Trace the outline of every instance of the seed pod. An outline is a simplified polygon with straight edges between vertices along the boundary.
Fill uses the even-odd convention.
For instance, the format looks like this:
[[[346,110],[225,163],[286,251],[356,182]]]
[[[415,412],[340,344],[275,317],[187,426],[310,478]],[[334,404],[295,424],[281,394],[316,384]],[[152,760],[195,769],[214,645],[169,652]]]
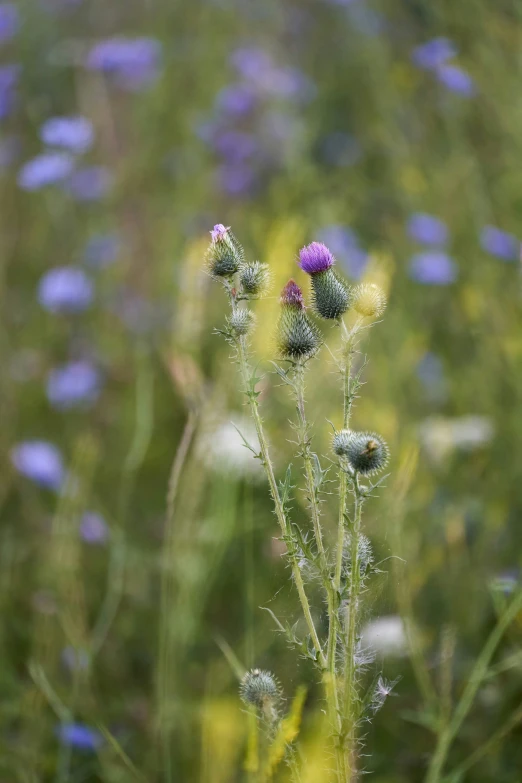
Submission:
[[[386,297],[382,289],[373,283],[361,284],[352,289],[352,307],[361,315],[368,317],[378,317],[383,313],[386,307]]]
[[[326,246],[321,243],[315,242],[301,249],[299,262],[302,269],[311,276],[314,309],[324,319],[338,319],[346,312],[350,305],[350,291],[348,285],[338,277],[332,268],[335,262],[332,254]]]
[[[362,432],[355,432],[351,430],[339,430],[334,436],[332,446],[334,453],[347,459],[353,470],[363,475],[368,475],[377,472],[385,467],[389,458],[389,449],[382,437],[374,433]]]
[[[227,318],[227,323],[231,331],[238,337],[243,336],[248,334],[255,322],[255,317],[253,312],[245,308],[241,308],[236,310],[231,316]]]
[[[255,668],[246,673],[243,678],[240,685],[240,696],[243,702],[248,705],[252,705],[266,714],[269,714],[275,710],[281,698],[281,688],[276,678],[269,672]]]
[[[270,273],[268,265],[255,261],[243,264],[240,270],[240,281],[242,292],[249,295],[263,295],[269,287],[270,279]]]
[[[307,359],[312,357],[317,351],[321,344],[321,337],[319,331],[306,314],[304,301],[301,288],[291,279],[283,290],[281,297],[281,312],[277,329],[277,344],[281,357],[288,360]]]
[[[230,228],[218,223],[211,232],[211,243],[207,252],[207,266],[212,276],[217,277],[229,277],[235,274],[243,262],[243,250],[241,246],[230,231]]]

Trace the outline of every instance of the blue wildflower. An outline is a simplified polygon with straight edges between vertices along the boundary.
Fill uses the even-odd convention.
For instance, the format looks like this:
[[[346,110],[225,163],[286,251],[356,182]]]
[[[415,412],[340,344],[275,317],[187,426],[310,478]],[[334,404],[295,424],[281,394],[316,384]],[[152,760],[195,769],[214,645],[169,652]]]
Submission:
[[[416,47],[412,52],[411,58],[413,63],[419,67],[428,70],[433,70],[444,64],[447,60],[456,56],[458,51],[454,43],[446,37],[438,37]]]
[[[92,237],[87,244],[84,251],[84,259],[86,263],[94,267],[104,267],[114,262],[117,258],[120,251],[121,242],[117,234],[106,234]]]
[[[77,154],[81,154],[87,151],[92,146],[94,138],[94,133],[92,124],[87,118],[80,116],[66,116],[51,118],[44,123],[40,130],[40,137],[45,144],[52,147],[61,147]]]
[[[23,475],[42,487],[57,490],[61,487],[65,478],[65,471],[61,454],[57,447],[47,441],[31,440],[19,443],[11,451],[11,460],[15,468]]]
[[[455,263],[449,255],[440,251],[426,251],[413,256],[410,263],[410,276],[416,281],[423,284],[440,285],[446,285],[454,282],[457,276],[457,271]]]
[[[217,152],[225,158],[227,162],[234,163],[242,162],[253,156],[257,148],[257,143],[255,138],[250,134],[242,131],[232,130],[228,130],[218,135],[214,140],[214,146]]]
[[[446,244],[448,240],[448,230],[446,224],[438,218],[432,215],[425,213],[415,213],[410,216],[407,226],[407,230],[410,237],[416,241],[422,244],[437,246],[441,246]]]
[[[61,182],[71,175],[74,167],[74,160],[68,153],[60,152],[48,152],[40,154],[23,165],[18,174],[17,180],[20,187],[24,190],[31,191],[35,191],[47,186]]]
[[[480,242],[483,249],[487,252],[496,257],[506,261],[511,261],[519,259],[521,250],[521,242],[513,235],[503,231],[493,226],[489,225],[483,228],[480,237]]]
[[[93,404],[99,397],[102,379],[99,369],[87,360],[75,361],[51,371],[47,381],[47,397],[51,405],[58,410],[65,410],[79,406],[88,406]]]
[[[41,305],[47,310],[54,313],[72,313],[84,311],[92,302],[94,292],[92,282],[82,269],[69,266],[52,268],[43,275],[40,281],[38,291],[38,298]]]
[[[473,79],[467,72],[457,66],[451,65],[441,65],[434,70],[438,81],[451,91],[463,96],[464,97],[473,97],[476,93],[476,87]]]
[[[83,751],[95,751],[101,746],[103,741],[102,736],[99,732],[83,724],[77,723],[63,723],[57,728],[56,733],[61,744]]]
[[[82,516],[80,524],[80,536],[86,543],[93,544],[104,544],[107,540],[109,536],[109,529],[105,521],[101,515],[95,512],[87,511]]]
[[[20,22],[18,10],[13,3],[0,3],[0,44],[9,40],[14,37],[18,30]]]
[[[250,194],[256,186],[256,175],[253,169],[245,163],[231,163],[225,164],[219,167],[217,173],[217,179],[219,187],[225,192],[233,196]]]
[[[228,116],[237,118],[246,116],[255,108],[258,99],[256,91],[249,84],[237,83],[228,86],[222,89],[218,94],[216,98],[216,108]]]
[[[114,37],[102,41],[95,45],[89,52],[86,63],[87,68],[104,72],[113,78],[118,86],[131,91],[137,91],[148,87],[158,78],[161,58],[161,43],[155,39],[142,37],[138,38]]]
[[[69,194],[78,201],[96,201],[101,199],[106,196],[112,185],[112,176],[109,170],[102,166],[89,166],[75,170],[67,180],[64,187]]]

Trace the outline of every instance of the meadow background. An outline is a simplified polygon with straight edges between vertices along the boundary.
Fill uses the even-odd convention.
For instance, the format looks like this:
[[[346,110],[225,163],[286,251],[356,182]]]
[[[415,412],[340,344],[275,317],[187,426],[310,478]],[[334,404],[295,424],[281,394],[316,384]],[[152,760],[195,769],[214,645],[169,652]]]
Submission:
[[[522,197],[522,6],[515,0],[381,0],[124,0],[20,0],[0,4],[1,513],[0,534],[0,781],[5,782],[125,781],[227,783],[245,780],[247,721],[236,691],[238,667],[260,666],[276,672],[289,699],[301,683],[309,687],[301,734],[305,781],[325,781],[319,724],[323,707],[314,672],[278,635],[265,605],[286,621],[300,617],[265,483],[230,422],[250,428],[226,344],[211,332],[225,321],[224,295],[202,269],[213,224],[231,225],[250,258],[270,263],[274,279],[273,296],[257,305],[259,327],[252,341],[260,361],[263,412],[280,476],[293,456],[288,423],[293,406],[270,372],[278,292],[291,275],[309,288],[295,261],[299,247],[315,239],[326,242],[348,279],[380,282],[390,295],[387,314],[361,346],[370,359],[353,425],[380,431],[392,448],[391,475],[379,498],[369,503],[364,524],[379,560],[388,559],[367,603],[369,627],[385,676],[401,680],[369,728],[367,768],[376,783],[422,781],[438,730],[433,704],[444,714],[465,687],[472,665],[519,580],[522,536],[522,354],[520,256]],[[460,780],[505,783],[522,780],[522,665],[522,616],[506,632],[451,753],[448,771],[467,763]],[[331,420],[340,423],[341,396],[331,360],[324,349],[310,371],[308,399],[317,449],[328,454]],[[306,525],[304,493],[295,494],[294,515]]]

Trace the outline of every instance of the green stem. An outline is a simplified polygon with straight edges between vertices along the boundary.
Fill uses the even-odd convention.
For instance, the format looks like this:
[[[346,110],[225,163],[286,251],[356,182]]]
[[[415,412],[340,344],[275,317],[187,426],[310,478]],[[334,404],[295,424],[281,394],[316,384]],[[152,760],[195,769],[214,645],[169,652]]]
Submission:
[[[262,460],[275,508],[276,515],[284,538],[288,541],[291,531],[281,499],[275,477],[261,418],[256,394],[254,390],[249,388],[251,383],[252,373],[247,357],[246,338],[243,336],[236,339],[237,354],[241,377],[244,385],[260,446]],[[326,669],[326,659],[315,627],[298,562],[297,556],[290,547],[289,556],[293,575],[304,615],[313,644],[317,653],[318,660],[322,669]],[[233,313],[236,309],[236,299],[232,290],[227,286],[229,296]]]
[[[355,497],[353,526],[351,531],[350,546],[350,585],[349,602],[347,614],[343,713],[343,733],[346,761],[349,774],[348,781],[356,774],[354,753],[355,743],[355,730],[357,722],[357,692],[355,679],[356,671],[356,656],[358,616],[361,581],[359,555],[363,499],[360,491],[357,473],[354,479],[354,493]]]
[[[449,724],[441,733],[427,773],[426,783],[439,783],[442,773],[451,745],[471,707],[477,692],[487,674],[489,664],[505,632],[522,608],[522,590],[512,601],[499,619],[495,627],[491,633],[478,658],[472,671],[466,686]]]

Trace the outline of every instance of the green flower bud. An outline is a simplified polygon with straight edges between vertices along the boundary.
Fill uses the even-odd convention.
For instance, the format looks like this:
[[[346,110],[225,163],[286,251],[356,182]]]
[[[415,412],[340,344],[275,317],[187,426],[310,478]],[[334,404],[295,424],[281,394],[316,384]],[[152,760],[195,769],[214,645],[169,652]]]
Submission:
[[[369,475],[379,471],[385,467],[389,458],[389,449],[382,437],[374,433],[362,432],[357,432],[350,430],[341,430],[334,434],[332,447],[335,454],[346,458],[353,470],[363,475]]]
[[[264,294],[268,289],[270,282],[270,273],[268,265],[256,261],[243,264],[240,269],[240,281],[242,292],[246,294],[258,296]]]
[[[277,680],[270,672],[262,670],[256,668],[251,670],[244,675],[240,685],[240,696],[243,702],[248,705],[252,705],[263,712],[268,713],[274,710],[281,698],[281,688]]]
[[[317,351],[321,344],[321,337],[319,331],[306,314],[303,296],[300,287],[291,279],[283,290],[281,297],[281,312],[277,329],[277,343],[280,355],[285,359],[294,360],[311,358]]]
[[[322,318],[329,319],[338,319],[347,311],[350,305],[350,291],[348,285],[338,277],[332,269],[327,270],[311,275],[311,280],[313,295],[313,305],[315,310]]]
[[[361,315],[365,317],[377,317],[383,314],[386,307],[386,297],[383,290],[377,285],[372,283],[368,284],[361,284],[352,289],[352,307]]]
[[[243,262],[243,249],[228,228],[221,224],[217,224],[211,232],[212,241],[207,252],[207,263],[210,273],[215,277],[229,277],[235,274]]]
[[[253,312],[245,308],[239,308],[231,316],[227,318],[227,323],[231,331],[238,337],[243,336],[248,334],[253,326],[255,321],[255,317]]]

